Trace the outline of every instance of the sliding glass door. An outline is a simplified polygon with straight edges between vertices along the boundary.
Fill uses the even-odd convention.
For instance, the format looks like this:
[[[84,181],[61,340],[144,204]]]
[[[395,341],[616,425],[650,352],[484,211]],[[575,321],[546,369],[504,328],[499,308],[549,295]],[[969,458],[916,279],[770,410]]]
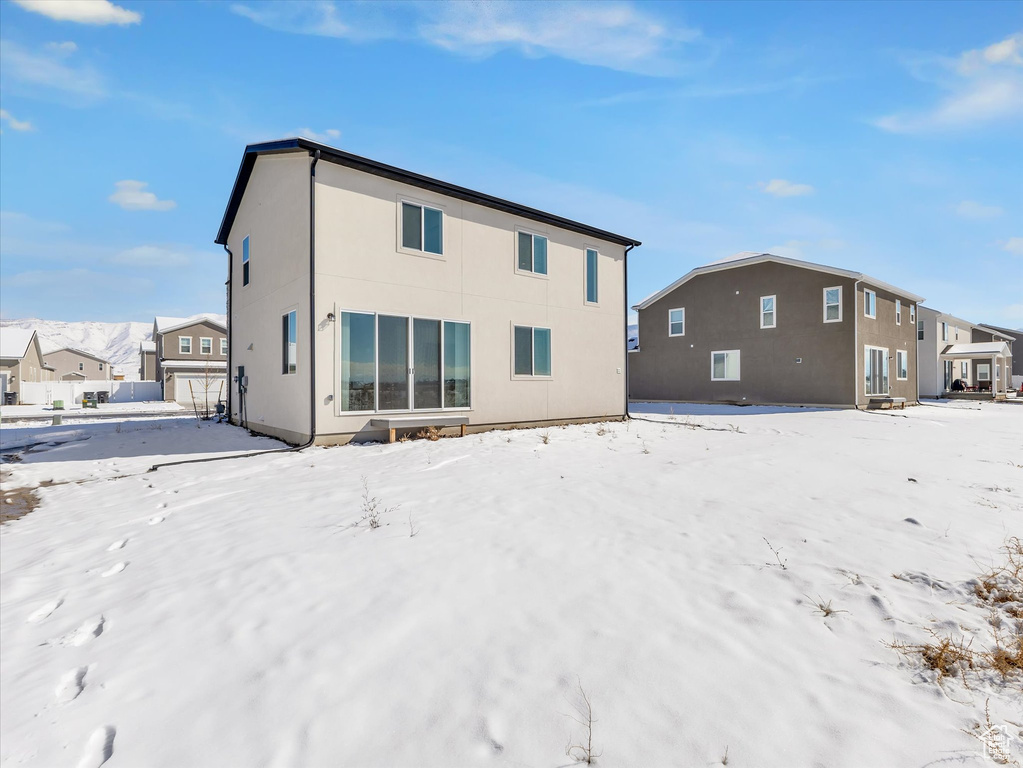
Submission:
[[[887,349],[872,347],[865,347],[865,394],[870,395],[889,395],[889,362]]]
[[[414,385],[414,409],[439,409],[441,405],[441,368],[440,321],[415,318],[413,322],[414,330],[413,341],[414,357],[413,371]]]
[[[380,315],[378,319],[378,364],[379,398],[377,411],[409,410],[409,323],[408,318]]]

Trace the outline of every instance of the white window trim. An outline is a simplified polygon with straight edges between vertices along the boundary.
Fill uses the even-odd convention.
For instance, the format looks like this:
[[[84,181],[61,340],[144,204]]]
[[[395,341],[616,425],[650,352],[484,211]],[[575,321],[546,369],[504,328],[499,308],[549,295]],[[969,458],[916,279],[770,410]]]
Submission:
[[[193,345],[192,344],[192,336],[178,336],[179,344],[178,354],[192,354]],[[186,338],[188,341],[188,350],[186,351],[181,347],[183,347],[182,343]]]
[[[219,347],[219,355],[227,355],[227,337],[221,337]]]
[[[549,275],[551,268],[551,242],[548,233],[522,227],[516,227],[513,242],[514,271],[517,274],[538,279],[549,280]],[[538,273],[534,271],[520,269],[518,265],[518,237],[519,233],[524,233],[534,236],[543,237],[547,242],[547,273]],[[531,266],[535,265],[535,245],[531,240]],[[584,285],[584,297],[585,295],[585,283]]]
[[[199,337],[200,345],[200,350],[199,354],[202,355],[207,354],[211,356],[213,355],[213,337]],[[210,350],[209,353],[204,353],[202,350],[204,341],[208,341]]]
[[[983,381],[987,382],[991,382],[991,369],[989,361],[982,363],[977,363],[975,366],[976,381],[979,382]],[[982,375],[982,372],[986,372],[986,376]]]
[[[822,293],[823,299],[823,323],[840,323],[843,319],[843,290],[842,286],[831,286],[824,288]],[[827,314],[827,310],[829,305],[827,299],[827,292],[834,290],[838,291],[838,319],[828,319]]]
[[[245,265],[249,263],[251,259],[250,256],[251,248],[250,237],[248,234],[243,237],[242,242],[241,264],[242,264],[241,274],[242,280],[242,288],[247,288],[251,283],[251,279],[246,281],[245,276]],[[245,247],[247,243],[249,247]]]
[[[685,307],[680,307],[676,308],[668,309],[668,337],[681,337],[685,336],[686,326]],[[672,323],[671,316],[672,312],[682,312],[682,333],[672,333],[671,329]]]
[[[760,329],[770,329],[777,328],[777,300],[776,295],[760,296]],[[771,299],[773,303],[771,312],[773,316],[773,325],[764,325],[764,316],[765,312],[763,305],[765,299]]]
[[[863,293],[864,297],[864,317],[872,319],[876,319],[877,300],[876,291],[865,288]],[[871,294],[873,301],[869,303],[873,304],[874,312],[873,314],[868,314],[867,310],[868,306],[867,298],[867,294]]]
[[[896,381],[904,381],[908,380],[908,373],[909,363],[908,352],[899,348],[896,352]],[[902,366],[900,363],[900,358],[905,358],[906,377],[901,375]]]
[[[447,215],[446,206],[405,196],[398,196],[396,209],[397,213],[396,251],[400,253],[439,260],[445,260],[447,229]],[[402,203],[406,203],[423,208],[429,208],[441,212],[441,253],[437,254],[425,250],[408,248],[403,245],[402,218]],[[420,216],[420,243],[425,246],[425,214]]]
[[[901,301],[900,299],[896,299],[895,305],[895,309],[896,325],[901,326],[901,318],[902,314]]]
[[[711,352],[711,381],[715,382],[724,381],[741,381],[741,354],[739,349],[733,349],[731,350],[715,350]],[[714,373],[714,355],[719,354],[731,354],[734,353],[738,358],[738,375],[734,378],[715,378]]]
[[[338,404],[335,414],[340,415],[394,414],[426,414],[444,412],[469,412],[473,409],[475,370],[475,356],[473,352],[473,323],[465,319],[373,311],[348,307],[335,310],[336,318],[336,340],[339,364],[342,352],[341,331],[341,313],[371,315],[374,319],[374,380],[377,384],[374,394],[374,410],[340,410],[340,365],[336,368],[334,401]],[[469,406],[447,407],[443,405],[443,383],[442,388],[441,407],[432,409],[379,409],[379,319],[381,315],[392,317],[405,318],[408,324],[408,358],[409,368],[413,367],[414,342],[413,319],[440,321],[440,330],[441,376],[443,380],[444,354],[444,322],[468,324],[470,328],[470,362],[469,373],[470,389]],[[409,401],[413,403],[414,395],[410,389]],[[410,387],[414,387],[414,380],[410,378]]]
[[[600,307],[600,255],[600,250],[596,245],[583,245],[584,258],[583,263],[583,298],[585,306]],[[593,250],[596,254],[596,277],[597,301],[589,301],[587,295],[587,274],[588,252]],[[550,266],[549,249],[550,242],[548,239],[548,273]]]
[[[510,367],[512,380],[527,381],[548,381],[554,379],[554,365],[553,332],[551,328],[546,326],[541,326],[529,325],[512,322],[510,326],[510,338],[511,342],[510,351]],[[528,375],[515,373],[515,331],[516,327],[525,328],[530,328],[534,333],[536,329],[546,330],[550,333],[551,363],[551,373],[547,375],[542,375],[532,374]],[[532,345],[532,368],[535,372],[535,336]]]
[[[869,357],[869,353],[872,349],[884,352],[884,360],[888,362],[889,354],[889,349],[871,345],[864,345],[864,374],[866,367],[866,362]],[[886,392],[880,393],[872,393],[867,391],[867,385],[864,379],[864,395],[868,397],[886,397],[891,395],[891,365],[889,360],[889,373],[888,388]]]
[[[915,304],[910,304],[910,321],[915,327],[916,321],[916,308]]]

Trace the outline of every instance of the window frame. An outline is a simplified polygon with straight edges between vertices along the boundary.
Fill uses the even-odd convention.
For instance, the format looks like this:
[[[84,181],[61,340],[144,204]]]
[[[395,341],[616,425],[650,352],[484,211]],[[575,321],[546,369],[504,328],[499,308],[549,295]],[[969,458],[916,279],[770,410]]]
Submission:
[[[213,356],[213,337],[199,337],[200,345],[200,356]],[[203,343],[209,341],[209,353],[203,352]]]
[[[584,245],[584,279],[583,283],[584,293],[584,304],[588,306],[599,306],[600,287],[599,282],[599,273],[600,251],[597,247],[593,246]],[[589,281],[590,259],[589,257],[591,252],[595,255],[593,264],[595,297],[592,301],[589,297]],[[549,267],[549,247],[548,249],[548,269]]]
[[[281,319],[289,318],[289,332],[290,330],[290,318],[294,315],[295,354],[294,369],[290,371],[290,363],[287,352],[290,339],[281,338],[282,346],[281,350],[282,354],[281,361],[282,365],[281,372],[281,376],[292,376],[298,374],[298,357],[299,333],[298,312],[297,308],[292,308],[286,310],[281,313]]]
[[[514,231],[515,235],[513,241],[513,253],[515,273],[521,275],[545,280],[549,279],[551,257],[550,248],[550,239],[548,233],[529,229],[525,227],[517,226]],[[527,234],[531,236],[531,270],[525,270],[519,266],[519,234]],[[542,238],[547,242],[546,255],[546,272],[540,273],[535,271],[535,246],[537,236]]]
[[[179,345],[178,350],[178,354],[186,354],[190,355],[193,354],[192,349],[193,349],[192,340],[193,337],[189,336],[178,336]],[[188,341],[188,351],[184,350],[182,343],[186,338]]]
[[[896,351],[896,381],[904,381],[908,380],[908,350],[898,349]],[[905,375],[902,375],[903,369],[905,369]]]
[[[468,412],[473,411],[475,366],[473,323],[467,319],[367,310],[347,307],[336,310],[336,341],[339,362],[343,360],[344,350],[341,337],[342,329],[341,315],[346,313],[372,316],[374,333],[374,359],[373,363],[374,383],[374,401],[372,410],[342,410],[340,406],[341,368],[339,363],[334,376],[336,415],[411,414],[420,414],[446,412]],[[441,405],[437,408],[414,408],[415,401],[413,389],[415,384],[414,373],[407,374],[409,392],[408,407],[400,409],[379,409],[379,367],[380,363],[379,346],[379,319],[381,315],[388,317],[404,318],[407,325],[407,360],[409,369],[414,371],[414,320],[438,321],[440,325],[439,346],[439,360],[441,375]],[[469,325],[469,405],[445,407],[444,389],[445,353],[445,323],[456,323]]]
[[[84,371],[84,362],[81,362],[81,360],[78,364],[78,370],[80,371]]]
[[[990,362],[984,362],[982,363],[978,363],[974,366],[977,384],[982,381],[988,382],[992,381],[991,365]],[[987,375],[982,375],[983,371]]]
[[[99,371],[103,371],[103,364],[101,361],[98,365],[98,367]]]
[[[226,337],[220,337],[219,351],[219,355],[226,356],[228,352],[228,342]]]
[[[250,235],[245,235],[242,241],[242,288],[247,287],[251,283],[250,264]]]
[[[866,366],[872,351],[879,351],[883,353],[882,358],[882,376],[884,367],[888,367],[887,388],[885,392],[869,392],[866,377],[864,377],[864,395],[868,397],[891,397],[891,383],[889,353],[889,349],[872,345],[863,345],[865,355],[864,360],[864,376],[866,372]]]
[[[843,286],[830,286],[823,288],[822,294],[823,300],[823,323],[841,323],[843,320]],[[838,299],[837,303],[838,311],[838,317],[835,319],[828,319],[828,306],[834,306],[829,304],[827,295],[829,291],[834,291],[838,290]]]
[[[510,337],[511,342],[510,355],[511,379],[522,381],[548,381],[554,379],[553,331],[551,327],[520,324],[512,321]],[[517,328],[529,328],[531,332],[531,374],[518,374],[515,370],[515,332]],[[550,361],[550,374],[536,374],[536,330],[544,330],[548,332]]]
[[[941,341],[948,342],[949,338],[949,324],[946,322],[941,322]]]
[[[919,318],[921,319],[916,320],[917,334],[917,341],[923,341],[925,338],[925,322],[923,318]]]
[[[916,304],[909,304],[910,314],[910,323],[914,325],[916,324]]]
[[[711,382],[718,382],[741,381],[741,350],[736,349],[730,350],[715,350],[711,351]],[[714,375],[714,356],[721,354],[727,355],[735,353],[737,360],[737,374],[735,378],[716,378]],[[724,363],[727,370],[727,356]]]
[[[864,318],[876,319],[877,314],[877,295],[875,290],[864,288],[863,294],[864,296]],[[873,309],[872,313],[868,313],[868,305]],[[867,301],[868,293],[871,298],[870,302]]]
[[[962,359],[960,367],[960,379],[969,379],[969,361]]]
[[[777,299],[776,295],[760,296],[760,329],[773,329],[777,328]],[[772,302],[772,308],[770,312],[772,316],[772,325],[764,325],[764,315],[768,311],[764,309],[764,301],[771,298]]]
[[[668,310],[668,337],[684,337],[686,332],[686,316],[685,307],[678,307],[676,308],[672,308]],[[671,318],[673,312],[681,312],[681,321],[682,329],[681,333],[673,333],[672,328],[673,322]]]
[[[397,230],[396,251],[405,254],[441,260],[445,259],[445,236],[447,228],[446,219],[446,206],[406,196],[398,196],[396,210],[397,218],[396,224]],[[403,207],[406,204],[420,208],[420,249],[415,249],[404,245],[404,235]],[[429,209],[440,213],[441,223],[440,253],[425,250],[425,209]]]
[[[901,300],[897,298],[895,301],[895,309],[896,325],[901,327],[902,308],[901,304]]]

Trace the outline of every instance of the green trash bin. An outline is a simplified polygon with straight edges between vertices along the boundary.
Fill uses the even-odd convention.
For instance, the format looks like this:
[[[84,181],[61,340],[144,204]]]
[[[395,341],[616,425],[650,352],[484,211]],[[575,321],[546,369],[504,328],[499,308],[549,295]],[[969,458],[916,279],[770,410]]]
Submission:
[[[53,400],[53,410],[64,410],[64,400]]]

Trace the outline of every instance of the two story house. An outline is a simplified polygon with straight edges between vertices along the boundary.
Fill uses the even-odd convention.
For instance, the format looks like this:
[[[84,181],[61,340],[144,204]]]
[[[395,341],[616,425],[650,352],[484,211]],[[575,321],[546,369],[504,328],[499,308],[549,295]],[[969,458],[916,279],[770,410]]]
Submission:
[[[85,351],[67,347],[59,349],[44,355],[44,361],[54,369],[54,379],[62,381],[103,380],[113,380],[112,367],[110,361]]]
[[[21,386],[22,382],[53,381],[53,369],[44,362],[43,356],[37,334],[34,330],[3,326],[0,330],[0,404],[10,399],[16,403],[20,402]]]
[[[626,413],[626,255],[638,240],[299,138],[247,146],[216,241],[229,255],[229,311],[232,421],[294,443],[340,443],[381,438],[426,427],[469,430],[623,418]]]
[[[227,398],[228,388],[226,380],[228,352],[227,329],[223,315],[205,313],[186,317],[158,317],[154,318],[153,341],[155,349],[148,362],[155,363],[154,379],[161,382],[164,400],[178,402],[189,407],[196,401],[205,403],[207,399],[213,404]],[[142,368],[146,372],[147,354],[144,343],[140,349]]]
[[[979,391],[997,397],[1012,388],[1012,358],[1011,345],[1015,338],[1006,332],[980,325],[932,308],[921,306],[917,323],[917,338],[920,372],[919,386],[921,398],[937,398],[958,390]]]
[[[862,273],[764,253],[744,252],[695,269],[633,307],[638,311],[638,349],[629,352],[630,398],[636,400],[863,407],[896,398],[917,401],[916,344],[916,307],[921,297]]]

